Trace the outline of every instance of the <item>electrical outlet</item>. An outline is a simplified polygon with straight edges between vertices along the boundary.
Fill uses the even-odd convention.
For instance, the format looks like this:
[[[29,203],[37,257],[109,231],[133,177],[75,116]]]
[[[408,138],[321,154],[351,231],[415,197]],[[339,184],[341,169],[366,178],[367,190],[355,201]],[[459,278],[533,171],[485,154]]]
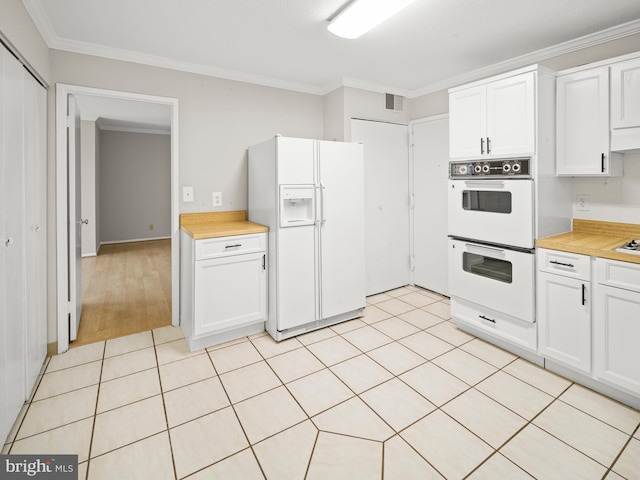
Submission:
[[[579,211],[589,211],[590,207],[589,202],[589,195],[585,194],[578,194],[576,197],[577,207],[575,208]]]
[[[213,205],[214,207],[218,207],[222,206],[223,202],[222,201],[222,193],[220,192],[213,192],[212,195]]]
[[[187,187],[183,187],[183,202],[193,202],[194,200],[194,194],[193,187],[191,186],[185,186]]]

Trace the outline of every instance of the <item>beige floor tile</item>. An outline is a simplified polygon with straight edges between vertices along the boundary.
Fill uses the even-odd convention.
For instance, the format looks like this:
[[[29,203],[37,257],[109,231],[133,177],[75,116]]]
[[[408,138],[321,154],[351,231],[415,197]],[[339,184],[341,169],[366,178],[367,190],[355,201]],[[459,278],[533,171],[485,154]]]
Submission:
[[[450,373],[470,385],[474,385],[483,380],[498,370],[497,368],[459,349],[455,349],[436,358],[432,362]]]
[[[469,388],[469,386],[463,382],[432,363],[426,363],[401,375],[400,379],[416,390],[419,393],[436,406],[441,406]]]
[[[526,419],[530,420],[553,401],[553,397],[525,383],[506,373],[500,371],[478,384],[475,388]]]
[[[571,385],[571,381],[568,380],[523,359],[519,358],[504,368],[504,371],[516,377],[525,382],[530,384],[552,396],[557,397]]]
[[[533,478],[518,466],[499,453],[496,453],[483,464],[468,477],[469,480],[499,480],[503,479],[507,480],[533,480]]]
[[[395,436],[385,442],[384,447],[384,480],[441,480],[444,478],[430,465],[419,455],[399,436]]]
[[[370,480],[380,480],[382,473],[382,443],[323,432],[322,431],[318,437],[309,468],[306,480],[351,480],[355,479]]]
[[[270,335],[256,338],[251,341],[253,344],[265,359],[302,347],[302,345],[296,338],[292,338],[278,342],[276,342]]]
[[[361,354],[359,350],[345,340],[341,336],[337,336],[306,346],[325,366],[330,366]]]
[[[232,408],[228,407],[174,428],[170,430],[171,443],[173,450],[173,454],[177,477],[182,478],[238,452],[249,446],[241,427]]]
[[[216,374],[211,361],[208,355],[203,353],[203,354],[167,364],[159,367],[160,376],[163,390],[165,392],[215,376]]]
[[[396,298],[393,298],[376,304],[376,307],[392,315],[399,315],[407,312],[414,309],[415,307]]]
[[[394,378],[362,394],[361,397],[366,403],[396,431],[400,431],[433,411],[436,407],[419,394],[414,390],[398,379]]]
[[[364,323],[369,324],[373,324],[377,322],[391,317],[391,314],[381,309],[374,305],[368,305],[364,311],[363,317],[360,318]],[[391,299],[391,297],[388,298]]]
[[[179,339],[156,346],[156,351],[158,364],[162,365],[204,353],[203,349],[192,352],[191,353],[185,339]]]
[[[263,360],[262,356],[256,349],[251,342],[243,342],[224,348],[209,352],[212,361],[218,374],[222,374]]]
[[[216,344],[210,346],[205,349],[208,352],[212,352],[217,350],[226,348],[231,346],[236,345],[243,343],[249,342],[249,337],[243,337],[235,339],[225,342]],[[254,337],[257,338],[259,337]]]
[[[94,415],[97,400],[98,386],[94,385],[89,387],[34,402],[30,405],[29,409],[19,430],[16,438],[20,439],[90,417]]]
[[[398,299],[415,307],[420,308],[435,302],[438,300],[425,295],[419,292],[411,292],[411,293],[398,297]]]
[[[25,402],[22,406],[19,413],[12,426],[5,440],[5,445],[14,441],[17,435],[19,429],[26,414],[31,404]]]
[[[353,331],[345,333],[342,337],[363,352],[367,352],[371,350],[392,342],[393,340],[371,326],[366,326],[366,327]]]
[[[154,348],[148,348],[105,359],[103,363],[102,378],[103,382],[148,369],[157,367],[156,357]]]
[[[318,434],[318,431],[311,421],[308,420],[254,445],[253,448],[267,479],[295,480],[304,478]],[[282,461],[283,457],[287,461]]]
[[[335,332],[329,328],[323,328],[318,330],[317,330],[301,335],[295,338],[303,345],[309,345],[338,335]]]
[[[613,467],[612,470],[618,474],[628,479],[632,479],[640,477],[640,440],[633,438],[626,447]]]
[[[412,446],[447,479],[462,478],[473,470],[479,463],[483,461],[494,452],[492,448],[459,424],[442,412],[438,410],[411,426],[401,433],[402,438]]]
[[[225,407],[230,404],[226,394],[220,382],[219,378],[215,377],[173,390],[164,394],[164,400],[167,419],[170,428],[192,420]]]
[[[380,418],[377,414],[358,397],[354,397],[312,418],[313,422],[320,431],[328,432],[379,441],[382,442],[393,436],[395,432],[384,422]]]
[[[276,356],[272,357],[267,360],[268,363],[283,383],[287,383],[325,368],[323,364],[312,354],[305,348],[301,348]]]
[[[357,394],[361,393],[392,378],[392,374],[366,355],[360,355],[333,366],[331,369],[339,378]]]
[[[372,295],[367,297],[366,300],[368,304],[374,305],[383,301],[385,301],[393,298],[392,296],[387,294],[388,293],[379,293],[381,294]]]
[[[263,480],[264,478],[257,461],[250,448],[242,451],[215,464],[189,477],[189,480],[233,479],[250,480]]]
[[[416,309],[402,314],[398,316],[400,318],[410,323],[420,329],[426,329],[436,325],[445,321],[444,319],[433,314],[420,309]]]
[[[78,479],[83,479],[87,478],[88,462],[82,462],[84,463],[79,463],[77,471],[78,471]]]
[[[309,416],[315,415],[353,396],[353,392],[343,383],[328,369],[325,369],[287,384],[287,389],[289,390]]]
[[[357,319],[351,320],[339,323],[331,326],[330,328],[338,334],[343,334],[347,332],[361,328],[367,325],[359,318]]]
[[[615,401],[579,385],[573,384],[559,399],[577,408],[630,435],[635,431],[640,422],[640,412]]]
[[[555,401],[547,409],[534,419],[533,423],[552,435],[577,449],[583,453],[604,465],[611,465],[628,440],[628,435],[561,401]]]
[[[170,342],[184,337],[181,327],[167,326],[152,330],[155,345],[159,345],[161,344]]]
[[[458,328],[451,321],[444,321],[436,325],[427,329],[427,332],[455,346],[460,346],[476,338]]]
[[[259,442],[265,439],[307,419],[306,415],[285,387],[280,387],[236,404],[234,408],[240,421],[251,444]]]
[[[634,435],[634,438],[636,438],[640,440],[640,428],[638,429],[637,429]]]
[[[127,353],[145,348],[154,347],[154,342],[151,330],[139,333],[113,339],[111,339],[106,341],[105,358]]]
[[[96,415],[91,453],[92,458],[155,434],[167,429],[162,397],[159,395],[100,414]]]
[[[470,354],[498,368],[502,368],[504,367],[518,358],[517,356],[500,348],[490,344],[480,339],[477,338],[467,343],[463,344],[460,348]]]
[[[99,360],[103,358],[105,343],[104,341],[95,343],[69,349],[68,351],[62,354],[52,356],[47,367],[47,373]]]
[[[138,479],[171,480],[175,479],[171,456],[171,452],[167,432],[163,432],[155,435],[91,460],[89,467],[89,478],[93,480]]]
[[[427,289],[419,288],[417,291],[422,294],[430,297],[436,300],[444,302],[448,302],[449,301],[449,297],[447,297],[439,293],[428,290]]]
[[[160,394],[161,392],[157,369],[151,369],[122,377],[101,383],[98,400],[97,413],[101,413],[131,403]]]
[[[497,449],[526,424],[526,420],[500,404],[474,389],[470,389],[442,407],[443,411],[470,430],[487,443]]]
[[[606,468],[537,427],[533,425],[529,425],[501,449],[501,453],[526,471],[535,478],[541,480],[547,480],[600,479],[605,475]]]
[[[267,336],[270,334],[265,330],[264,330],[257,333],[250,335],[247,337],[245,337],[249,340],[252,340],[263,336]]]
[[[438,301],[439,302],[432,303],[422,308],[422,310],[426,311],[444,319],[451,319],[450,309],[450,305],[444,302]]]
[[[394,340],[398,340],[418,332],[420,331],[418,328],[407,322],[397,317],[393,317],[376,323],[372,326]]]
[[[219,376],[220,379],[232,403],[238,402],[272,389],[282,384],[265,361],[260,362],[237,369]]]
[[[395,375],[399,375],[427,361],[425,359],[397,342],[394,342],[371,351],[367,353],[373,359]]]
[[[614,472],[615,471],[611,471],[606,475],[605,480],[628,480],[623,477]]]
[[[85,462],[88,458],[93,426],[93,418],[86,418],[86,419],[59,427],[15,442],[12,447],[11,454],[77,454],[79,462]]]
[[[409,348],[416,353],[429,360],[439,356],[451,350],[456,347],[426,332],[421,331],[398,341],[403,345]]]
[[[97,361],[45,374],[42,379],[37,389],[33,398],[34,401],[40,400],[57,395],[93,385],[97,385],[100,381],[100,377],[102,366],[102,361]]]
[[[417,288],[411,285],[405,285],[407,286],[400,287],[386,292],[389,296],[394,297],[398,297],[412,293],[418,290],[417,289]]]

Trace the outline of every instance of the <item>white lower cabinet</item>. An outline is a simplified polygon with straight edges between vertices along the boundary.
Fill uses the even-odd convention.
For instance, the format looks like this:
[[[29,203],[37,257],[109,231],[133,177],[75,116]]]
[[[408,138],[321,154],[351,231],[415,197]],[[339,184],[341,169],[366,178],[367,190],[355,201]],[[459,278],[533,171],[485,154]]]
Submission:
[[[570,254],[539,249],[538,254],[537,302],[538,320],[538,342],[540,354],[586,374],[591,374],[591,302],[590,257],[582,255]]]
[[[188,344],[192,351],[243,336],[263,331],[267,313],[266,234],[254,234],[194,240],[183,231],[181,249],[181,325]]]
[[[622,389],[636,396],[640,395],[640,265],[596,258],[594,313],[594,374],[598,380]]]

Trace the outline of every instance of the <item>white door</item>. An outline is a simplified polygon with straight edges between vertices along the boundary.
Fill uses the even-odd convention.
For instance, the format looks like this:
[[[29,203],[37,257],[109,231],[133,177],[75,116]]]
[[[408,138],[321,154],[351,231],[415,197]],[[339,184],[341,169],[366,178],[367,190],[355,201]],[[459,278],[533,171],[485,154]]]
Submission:
[[[81,268],[82,244],[81,193],[81,166],[80,127],[80,113],[74,97],[69,94],[68,101],[67,151],[68,155],[68,231],[69,299],[70,312],[69,331],[69,342],[76,339],[80,323],[82,304],[82,272]]]
[[[320,294],[320,318],[328,318],[365,307],[364,200],[364,166],[363,145],[355,143],[343,143],[323,141],[319,143],[320,217],[320,275],[322,288]]]
[[[364,142],[365,232],[365,247],[366,295],[371,295],[407,285],[411,282],[410,274],[409,199],[409,155],[408,126],[381,122],[351,119],[351,140]]]
[[[448,287],[447,196],[447,187],[449,152],[449,124],[446,116],[416,122],[412,126],[413,190],[414,201],[413,216],[413,252],[414,262],[413,283],[417,285],[448,296]]]

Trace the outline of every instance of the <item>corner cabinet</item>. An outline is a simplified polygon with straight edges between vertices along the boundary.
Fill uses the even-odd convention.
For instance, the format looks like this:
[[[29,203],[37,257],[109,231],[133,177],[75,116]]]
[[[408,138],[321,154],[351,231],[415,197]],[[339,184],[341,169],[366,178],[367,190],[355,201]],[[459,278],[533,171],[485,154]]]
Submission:
[[[450,124],[450,155],[451,159],[462,158],[488,158],[530,154],[535,154],[535,71],[530,71],[480,84],[475,84],[450,90],[449,100]]]
[[[538,260],[537,297],[539,354],[587,374],[591,374],[591,304],[590,257],[588,256],[543,249],[538,249]]]
[[[557,79],[557,132],[556,175],[591,176],[622,176],[623,158],[620,153],[612,153],[610,148],[609,95],[609,66],[603,66],[559,75]]]
[[[622,389],[636,396],[640,395],[640,264],[597,258],[595,263],[594,338],[594,374],[598,380]]]
[[[181,327],[191,351],[263,331],[267,313],[267,233],[241,235],[195,240],[186,233],[181,232]]]

